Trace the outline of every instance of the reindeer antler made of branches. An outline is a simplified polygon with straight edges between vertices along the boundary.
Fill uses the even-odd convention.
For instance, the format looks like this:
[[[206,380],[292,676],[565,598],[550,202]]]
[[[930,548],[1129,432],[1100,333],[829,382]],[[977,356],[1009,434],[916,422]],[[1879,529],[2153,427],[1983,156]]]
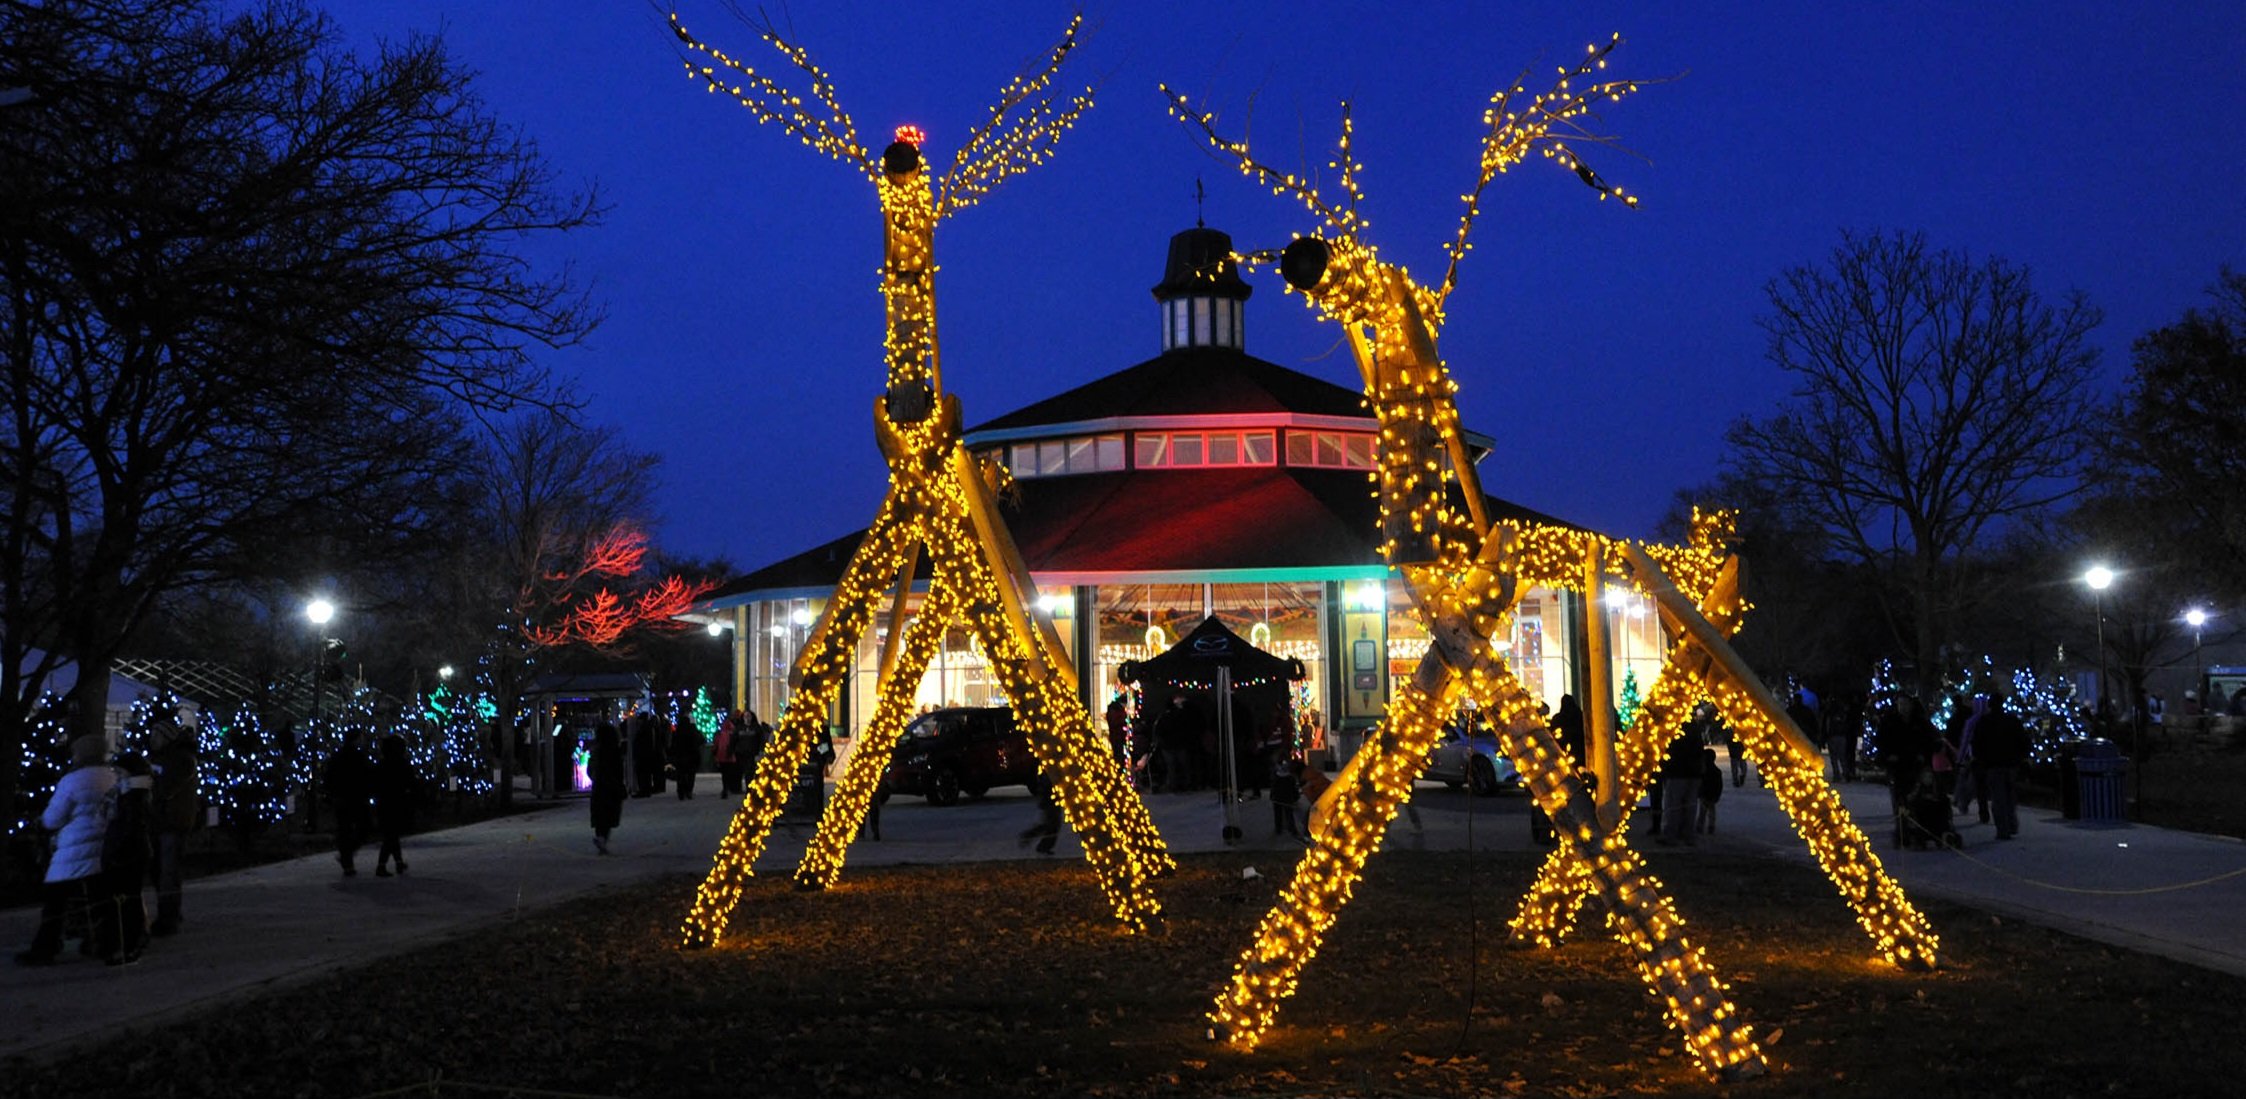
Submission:
[[[940,183],[934,214],[939,220],[988,196],[1007,178],[1041,163],[1065,132],[1093,105],[1092,87],[1062,103],[1052,94],[1052,82],[1070,54],[1082,43],[1082,13],[1073,16],[1058,42],[1005,86],[988,119],[969,135],[954,156],[953,166]],[[821,109],[807,109],[802,96],[747,63],[693,37],[674,12],[668,17],[671,29],[688,50],[709,59],[681,58],[689,76],[703,81],[710,92],[730,95],[763,123],[775,123],[817,151],[854,167],[879,184],[881,167],[860,140],[854,120],[838,101],[830,76],[810,59],[809,53],[766,21],[743,17],[762,39],[809,79],[809,96]]]
[[[1567,144],[1571,138],[1587,144],[1614,145],[1613,137],[1586,129],[1577,120],[1589,115],[1595,103],[1616,101],[1650,83],[1662,83],[1672,78],[1648,81],[1622,80],[1595,82],[1577,89],[1575,83],[1604,69],[1608,57],[1623,41],[1618,33],[1605,44],[1586,47],[1586,55],[1576,66],[1560,68],[1558,82],[1517,112],[1512,105],[1516,96],[1524,95],[1527,69],[1507,88],[1493,95],[1483,120],[1488,129],[1483,139],[1477,183],[1463,199],[1467,207],[1449,251],[1446,275],[1434,298],[1439,307],[1455,286],[1458,266],[1470,247],[1468,237],[1480,209],[1480,196],[1493,180],[1527,158],[1532,149],[1540,148],[1543,156],[1574,172],[1581,181],[1605,198],[1612,197],[1634,208],[1639,200],[1588,167]]]
[[[1094,88],[1089,86],[1060,106],[1050,86],[1070,53],[1081,43],[1082,13],[1073,16],[1056,44],[1044,54],[1042,64],[1027,67],[1002,89],[987,121],[973,131],[955,153],[953,166],[941,182],[936,210],[939,219],[982,200],[1010,176],[1040,164],[1066,130],[1093,105]]]
[[[774,123],[818,152],[856,168],[878,183],[880,168],[859,139],[855,123],[837,99],[832,81],[826,72],[811,61],[808,51],[780,34],[769,22],[742,18],[773,48],[810,79],[809,94],[824,110],[820,114],[806,109],[802,98],[777,80],[756,71],[751,65],[693,37],[674,12],[667,17],[672,30],[688,50],[708,57],[715,64],[701,64],[691,57],[681,59],[690,77],[702,80],[711,93],[725,93],[750,110],[760,124]]]
[[[1616,101],[1653,81],[1615,80],[1576,86],[1581,79],[1604,69],[1608,55],[1622,43],[1619,34],[1605,44],[1588,47],[1583,61],[1562,69],[1555,86],[1516,111],[1513,100],[1524,92],[1526,73],[1493,96],[1483,118],[1488,130],[1483,137],[1479,173],[1474,187],[1463,198],[1467,208],[1447,252],[1446,274],[1438,288],[1412,287],[1430,324],[1440,328],[1444,303],[1455,285],[1459,263],[1470,248],[1469,237],[1486,186],[1536,150],[1574,173],[1603,197],[1614,197],[1633,207],[1638,201],[1585,165],[1568,143],[1613,145],[1612,137],[1586,129],[1579,121],[1600,101]],[[1245,142],[1227,139],[1215,128],[1215,113],[1193,109],[1187,98],[1165,84],[1161,86],[1173,116],[1199,130],[1215,152],[1234,161],[1241,171],[1283,195],[1293,196],[1322,221],[1335,265],[1363,269],[1377,263],[1377,249],[1366,241],[1367,220],[1359,210],[1363,196],[1358,178],[1363,166],[1353,159],[1353,123],[1348,103],[1344,103],[1337,155],[1327,166],[1335,170],[1346,201],[1338,205],[1325,199],[1311,182],[1256,161]],[[1268,257],[1238,256],[1237,261],[1251,264]],[[1408,279],[1408,272],[1396,265],[1393,269]]]

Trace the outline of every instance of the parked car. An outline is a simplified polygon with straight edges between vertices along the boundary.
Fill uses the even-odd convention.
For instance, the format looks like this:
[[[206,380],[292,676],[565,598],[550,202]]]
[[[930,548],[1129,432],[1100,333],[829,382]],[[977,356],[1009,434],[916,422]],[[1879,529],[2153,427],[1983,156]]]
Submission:
[[[882,780],[881,795],[916,794],[936,805],[953,805],[961,795],[978,798],[997,786],[1027,785],[1037,776],[1037,764],[1009,708],[949,708],[926,713],[909,724],[893,753]]]
[[[1467,727],[1463,720],[1446,725],[1441,741],[1430,752],[1425,777],[1440,781],[1452,788],[1469,785],[1475,794],[1484,796],[1519,787],[1522,780],[1518,770],[1500,750],[1494,733],[1477,720]]]

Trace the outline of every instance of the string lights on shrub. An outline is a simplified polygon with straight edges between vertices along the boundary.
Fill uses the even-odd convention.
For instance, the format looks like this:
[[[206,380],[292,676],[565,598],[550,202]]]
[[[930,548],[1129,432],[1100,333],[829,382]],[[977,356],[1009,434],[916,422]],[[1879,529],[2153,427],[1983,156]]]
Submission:
[[[964,449],[958,400],[942,393],[934,297],[933,230],[944,218],[987,197],[1003,180],[1038,165],[1092,102],[1090,90],[1065,99],[1054,95],[1052,81],[1078,42],[1079,16],[1041,60],[1002,88],[988,119],[966,136],[941,180],[932,180],[922,156],[925,132],[905,126],[878,156],[869,153],[828,76],[804,50],[766,25],[760,35],[808,84],[808,100],[745,61],[696,40],[673,15],[671,27],[690,55],[684,62],[689,77],[745,106],[760,123],[776,124],[817,152],[854,167],[874,183],[883,215],[886,389],[874,408],[876,433],[889,469],[889,488],[877,516],[801,649],[790,678],[791,698],[681,930],[687,947],[717,944],[798,774],[817,741],[876,612],[893,608],[873,721],[866,727],[795,877],[799,885],[816,889],[835,881],[913,701],[922,674],[945,630],[959,624],[980,645],[1118,920],[1132,929],[1153,925],[1161,912],[1150,881],[1175,867],[1149,817],[1080,700],[1073,667],[1047,614],[1033,610],[1034,587],[995,505],[1004,469],[975,459]],[[903,618],[905,596],[923,552],[936,578],[910,630]]]

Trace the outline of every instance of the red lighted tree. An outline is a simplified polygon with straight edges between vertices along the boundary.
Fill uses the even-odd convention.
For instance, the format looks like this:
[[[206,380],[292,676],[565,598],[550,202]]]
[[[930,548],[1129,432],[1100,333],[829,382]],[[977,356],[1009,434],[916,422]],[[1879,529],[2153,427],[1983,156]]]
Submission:
[[[556,649],[579,645],[619,656],[630,651],[636,631],[678,629],[676,616],[691,607],[710,587],[709,582],[670,575],[650,580],[645,574],[650,547],[647,535],[631,522],[619,522],[587,540],[582,554],[568,569],[547,572],[525,588],[518,606],[525,610],[524,638],[534,648]]]

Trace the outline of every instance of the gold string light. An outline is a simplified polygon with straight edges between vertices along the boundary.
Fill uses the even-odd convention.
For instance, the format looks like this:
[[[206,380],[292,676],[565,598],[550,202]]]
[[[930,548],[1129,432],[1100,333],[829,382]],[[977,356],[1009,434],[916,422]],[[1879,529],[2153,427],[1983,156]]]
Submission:
[[[1571,927],[1586,897],[1595,895],[1698,1066],[1727,1079],[1765,1071],[1764,1055],[1703,953],[1686,939],[1683,919],[1616,825],[1602,822],[1574,761],[1556,741],[1496,647],[1522,584],[1582,591],[1588,571],[1660,601],[1665,613],[1713,623],[1703,644],[1721,647],[1748,607],[1723,572],[1732,533],[1729,515],[1696,513],[1685,546],[1636,545],[1557,525],[1486,521],[1477,477],[1460,440],[1454,384],[1434,347],[1485,187],[1534,152],[1570,171],[1604,198],[1637,201],[1587,166],[1569,144],[1611,144],[1581,122],[1596,103],[1619,101],[1641,82],[1595,80],[1620,36],[1560,71],[1555,87],[1515,109],[1522,82],[1492,96],[1478,170],[1440,287],[1423,288],[1366,242],[1351,118],[1345,105],[1334,171],[1341,199],[1331,202],[1306,180],[1267,167],[1165,85],[1171,113],[1275,194],[1297,200],[1322,223],[1316,239],[1299,239],[1277,258],[1289,285],[1317,313],[1343,326],[1364,378],[1366,403],[1380,423],[1380,457],[1373,474],[1384,560],[1401,571],[1432,643],[1410,685],[1400,689],[1375,734],[1323,801],[1310,848],[1209,1013],[1212,1036],[1250,1047],[1267,1031],[1401,805],[1458,695],[1478,703],[1562,841],[1523,903],[1514,931],[1532,941],[1553,943]],[[1629,805],[1694,700],[1708,693],[1739,730],[1752,759],[1769,758],[1782,800],[1887,957],[1932,964],[1932,935],[1863,846],[1831,790],[1813,790],[1817,776],[1768,719],[1771,702],[1690,664],[1682,647],[1672,650],[1637,729],[1616,746],[1620,791]],[[1234,257],[1247,266],[1271,261],[1260,254]]]
[[[760,37],[808,80],[813,108],[775,79],[693,37],[673,15],[670,26],[689,51],[687,74],[741,102],[760,123],[775,123],[816,151],[857,168],[874,181],[884,223],[885,393],[873,408],[877,435],[889,467],[888,494],[791,672],[789,705],[681,929],[688,947],[718,944],[802,764],[819,738],[875,610],[896,585],[910,585],[912,564],[925,548],[936,575],[916,625],[879,681],[874,715],[830,799],[795,879],[802,887],[823,888],[839,877],[848,841],[858,832],[924,672],[946,630],[958,623],[979,643],[1117,919],[1133,930],[1158,924],[1161,910],[1149,884],[1176,865],[1077,695],[1075,676],[1048,618],[1025,607],[1028,575],[996,511],[992,491],[1003,470],[973,460],[964,447],[958,401],[942,392],[934,294],[933,229],[943,218],[985,198],[1003,181],[1041,162],[1091,103],[1090,90],[1061,102],[1051,95],[1052,79],[1079,42],[1080,15],[1043,60],[1003,87],[989,118],[967,137],[942,181],[931,181],[919,150],[927,135],[917,127],[903,127],[878,159],[867,152],[829,77],[804,50],[765,26]]]

